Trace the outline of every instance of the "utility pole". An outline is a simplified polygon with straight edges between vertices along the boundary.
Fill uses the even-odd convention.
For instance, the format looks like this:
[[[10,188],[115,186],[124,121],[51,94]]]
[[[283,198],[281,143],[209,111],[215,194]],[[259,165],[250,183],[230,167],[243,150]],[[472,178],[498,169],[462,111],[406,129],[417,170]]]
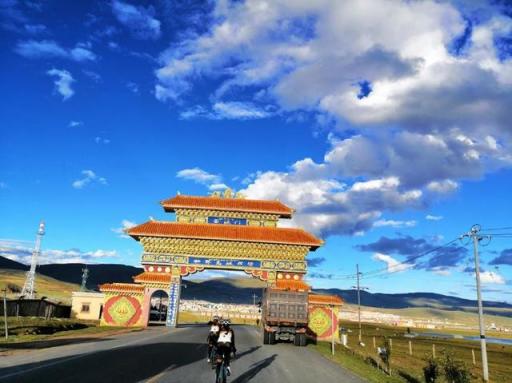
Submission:
[[[86,285],[88,277],[89,271],[87,267],[87,265],[86,264],[83,270],[82,268],[82,279],[80,291],[86,291]]]
[[[357,263],[356,265],[357,285],[351,287],[357,289],[358,312],[358,331],[359,329],[358,339],[360,344],[362,341],[362,334],[361,315],[361,306],[360,291],[361,289],[365,290],[369,289],[368,288],[360,286],[360,275],[362,274],[359,270],[359,266]]]
[[[35,273],[38,261],[38,258],[40,254],[42,237],[45,233],[45,224],[42,220],[39,225],[39,228],[37,233],[34,251],[33,250],[31,261],[31,266],[27,274],[25,282],[22,291],[21,295],[29,299],[34,299],[35,291]]]
[[[475,262],[475,272],[477,292],[479,322],[480,335],[483,378],[484,383],[489,381],[489,376],[487,354],[485,332],[485,326],[483,314],[483,307],[481,293],[480,268],[479,261],[479,254],[478,250],[479,242],[483,239],[490,239],[490,236],[483,236],[479,235],[480,225],[473,225],[469,232],[461,236],[469,238],[473,241],[473,246]]]

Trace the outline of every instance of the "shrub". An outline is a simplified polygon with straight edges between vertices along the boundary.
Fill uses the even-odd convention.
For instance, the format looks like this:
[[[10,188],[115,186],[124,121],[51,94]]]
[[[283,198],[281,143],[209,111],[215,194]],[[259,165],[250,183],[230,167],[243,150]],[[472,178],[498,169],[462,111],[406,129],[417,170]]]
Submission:
[[[427,360],[427,365],[423,368],[423,372],[425,380],[426,383],[435,383],[439,377],[440,373],[440,367],[438,361],[432,356],[430,356]]]
[[[449,383],[470,383],[470,373],[467,367],[464,362],[455,359],[451,353],[445,353],[443,360],[443,368],[446,379]]]
[[[391,374],[390,366],[391,352],[391,348],[389,338],[385,337],[383,346],[378,348],[380,358],[386,366],[386,369],[389,374]]]

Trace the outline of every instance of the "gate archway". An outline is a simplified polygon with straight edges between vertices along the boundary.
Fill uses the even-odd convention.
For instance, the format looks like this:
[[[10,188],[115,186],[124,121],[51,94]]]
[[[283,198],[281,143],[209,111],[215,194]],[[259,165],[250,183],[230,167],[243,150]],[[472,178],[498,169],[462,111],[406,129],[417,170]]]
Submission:
[[[162,289],[168,292],[169,300],[166,325],[170,327],[176,327],[182,281],[183,277],[205,270],[229,270],[242,271],[271,285],[275,285],[284,282],[291,285],[304,286],[303,278],[307,270],[306,257],[310,251],[315,250],[324,243],[311,234],[301,229],[277,227],[279,219],[292,217],[293,209],[278,201],[244,199],[238,194],[234,196],[228,188],[221,197],[219,193],[206,197],[177,195],[160,203],[166,212],[176,213],[176,222],[151,220],[127,230],[127,234],[142,244],[143,250],[141,261],[145,271],[134,278],[135,283],[145,285],[144,300],[144,307],[147,307],[152,289]],[[142,315],[141,324],[147,323],[149,312],[145,310]],[[115,289],[115,284],[102,285],[103,289]]]

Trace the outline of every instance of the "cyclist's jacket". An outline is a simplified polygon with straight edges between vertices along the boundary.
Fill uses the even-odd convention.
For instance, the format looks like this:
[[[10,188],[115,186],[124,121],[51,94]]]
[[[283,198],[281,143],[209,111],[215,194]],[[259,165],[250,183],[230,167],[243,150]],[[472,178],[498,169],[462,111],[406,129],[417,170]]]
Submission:
[[[217,335],[219,333],[220,329],[219,325],[212,324],[210,328],[210,334],[214,334]]]
[[[230,343],[232,351],[236,352],[235,341],[235,336],[234,331],[231,329],[227,331],[220,331],[217,341],[217,344],[224,343]]]

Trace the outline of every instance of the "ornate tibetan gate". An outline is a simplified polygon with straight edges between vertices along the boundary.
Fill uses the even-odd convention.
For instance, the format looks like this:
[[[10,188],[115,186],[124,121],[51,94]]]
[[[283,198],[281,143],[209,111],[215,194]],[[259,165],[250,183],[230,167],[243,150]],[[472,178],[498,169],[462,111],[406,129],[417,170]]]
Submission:
[[[109,307],[110,312],[105,312],[101,322],[106,325],[147,325],[151,295],[157,290],[168,291],[169,299],[166,326],[173,327],[177,325],[182,277],[207,269],[234,270],[243,271],[272,285],[278,284],[282,281],[301,283],[306,272],[306,255],[321,246],[322,241],[301,229],[276,227],[280,218],[291,218],[293,210],[278,201],[272,201],[243,199],[238,195],[233,197],[229,189],[223,195],[217,194],[207,197],[186,196],[178,195],[161,203],[165,212],[176,212],[176,222],[152,220],[128,230],[127,233],[143,245],[142,264],[145,272],[134,277],[135,284],[125,284],[113,283],[100,286],[101,291],[106,293],[105,308]],[[141,289],[145,290],[143,300],[133,299],[133,292],[140,298]],[[131,313],[141,312],[137,319],[132,318]]]

